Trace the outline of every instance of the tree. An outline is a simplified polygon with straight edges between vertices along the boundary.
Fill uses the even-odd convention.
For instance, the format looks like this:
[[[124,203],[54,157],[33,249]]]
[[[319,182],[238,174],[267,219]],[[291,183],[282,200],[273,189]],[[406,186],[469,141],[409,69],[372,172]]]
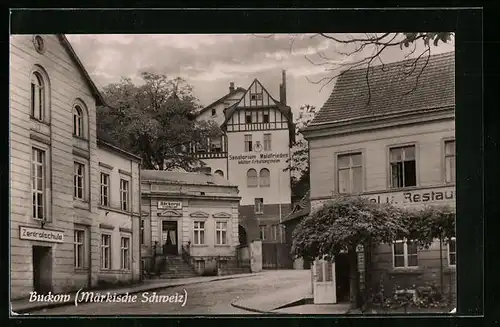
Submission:
[[[287,161],[288,164],[284,171],[292,171],[292,177],[291,184],[292,192],[292,202],[300,200],[307,192],[310,187],[309,160],[309,153],[308,142],[303,136],[301,132],[313,119],[317,109],[313,106],[306,104],[299,109],[299,114],[296,119],[295,130],[296,137],[295,138],[295,143],[293,144],[291,157]]]
[[[145,72],[141,74],[144,84],[135,86],[130,79],[123,79],[119,84],[111,84],[105,87],[103,94],[110,106],[98,108],[97,116],[99,137],[141,157],[144,169],[151,169],[168,170],[178,168],[190,171],[204,164],[187,150],[190,143],[198,144],[203,143],[210,137],[215,137],[221,134],[219,126],[213,122],[195,121],[195,112],[199,107],[197,100],[194,96],[192,87],[180,78],[169,79],[166,75]]]
[[[366,82],[368,86],[368,103],[370,100],[370,71],[373,65],[381,64],[384,71],[384,62],[381,55],[389,48],[399,47],[402,51],[404,47],[409,50],[405,55],[405,59],[412,57],[416,57],[405,65],[403,72],[406,75],[417,74],[416,81],[418,85],[418,78],[422,73],[427,65],[431,54],[431,45],[438,46],[440,42],[445,43],[451,41],[454,36],[453,32],[436,33],[432,32],[424,33],[366,33],[362,36],[353,36],[349,35],[340,37],[333,34],[320,33],[310,36],[313,38],[318,37],[322,37],[332,41],[341,46],[343,50],[336,53],[344,57],[342,59],[337,56],[333,58],[326,55],[321,51],[316,53],[320,60],[314,60],[306,55],[306,59],[314,65],[327,67],[324,69],[333,72],[328,76],[315,81],[308,79],[312,83],[322,85],[322,88],[352,69],[361,68],[366,68]],[[423,50],[416,51],[419,43],[423,44]],[[423,65],[418,65],[421,60],[425,61]],[[360,59],[356,58],[359,54]]]
[[[323,257],[330,261],[342,251],[346,251],[349,258],[350,284],[350,290],[351,304],[355,307],[361,307],[361,299],[359,287],[359,277],[356,248],[362,245],[366,250],[380,243],[390,243],[403,235],[407,235],[408,231],[405,226],[402,217],[403,211],[389,204],[375,204],[364,198],[357,196],[334,195],[331,201],[325,203],[298,224],[293,234],[292,254],[310,261]]]

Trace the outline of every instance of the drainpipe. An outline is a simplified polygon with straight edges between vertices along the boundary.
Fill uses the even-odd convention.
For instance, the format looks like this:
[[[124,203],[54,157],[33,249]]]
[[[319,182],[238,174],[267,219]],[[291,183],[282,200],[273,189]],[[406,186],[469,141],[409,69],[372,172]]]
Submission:
[[[141,232],[142,216],[142,202],[141,181],[141,163],[139,163],[138,166],[138,179],[139,199],[139,269],[139,281],[142,282],[143,280],[143,273],[144,275],[142,260],[142,247],[141,238],[142,230]]]

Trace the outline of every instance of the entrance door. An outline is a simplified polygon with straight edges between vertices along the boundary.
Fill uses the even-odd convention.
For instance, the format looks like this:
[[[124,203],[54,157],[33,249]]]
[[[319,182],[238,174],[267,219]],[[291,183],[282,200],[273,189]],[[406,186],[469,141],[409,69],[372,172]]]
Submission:
[[[349,302],[350,286],[349,265],[349,261],[347,253],[341,253],[335,257],[335,276],[336,286],[337,302]]]
[[[45,294],[52,291],[52,258],[51,247],[33,246],[32,263],[33,261],[33,286],[34,290],[38,293]]]
[[[314,304],[332,304],[337,302],[335,282],[335,263],[324,260],[316,260],[313,265],[312,269],[313,273],[313,292]]]
[[[177,225],[177,221],[162,221],[162,237],[163,255],[178,255],[178,244]]]

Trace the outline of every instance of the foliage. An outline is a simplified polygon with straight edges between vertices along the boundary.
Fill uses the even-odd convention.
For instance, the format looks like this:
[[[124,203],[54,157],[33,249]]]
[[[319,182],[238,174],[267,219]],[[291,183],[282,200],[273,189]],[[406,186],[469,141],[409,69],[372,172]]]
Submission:
[[[166,170],[176,168],[181,168],[189,171],[202,164],[199,160],[187,152],[187,145],[191,142],[202,142],[208,137],[219,135],[221,131],[215,123],[195,120],[195,112],[199,107],[191,86],[186,84],[184,80],[180,78],[170,79],[164,75],[145,72],[141,74],[144,84],[135,86],[130,79],[123,79],[119,84],[111,84],[106,87],[103,93],[110,107],[98,107],[98,133],[99,137],[141,157],[144,169],[153,169]]]
[[[303,136],[301,132],[313,119],[317,109],[313,106],[306,104],[299,109],[299,114],[296,119],[295,128],[296,140],[292,147],[292,151],[291,157],[287,159],[287,166],[283,171],[292,171],[292,177],[291,184],[292,192],[292,202],[298,201],[306,194],[309,189],[310,182],[309,163],[309,152],[308,143]]]
[[[329,259],[338,254],[343,250],[348,250],[359,245],[363,245],[369,242],[374,245],[381,243],[391,242],[399,235],[408,233],[401,220],[402,210],[387,204],[381,205],[375,204],[364,198],[357,196],[350,196],[336,195],[333,199],[322,206],[300,222],[294,231],[293,237],[292,252],[298,256],[310,260],[324,256]]]
[[[405,290],[398,285],[395,285],[391,296],[384,299],[383,303],[372,303],[375,305],[387,309],[397,309],[403,307],[406,309],[411,307],[418,308],[444,308],[449,306],[448,299],[445,295],[440,292],[437,286],[433,283],[425,283],[424,285],[420,286],[413,285],[411,289],[416,291],[416,295],[415,297],[410,293],[398,293],[398,291]]]
[[[420,247],[427,248],[432,244],[433,240],[440,239],[446,242],[450,238],[455,237],[455,216],[454,209],[447,205],[435,205],[431,206],[427,206],[421,209],[405,209],[403,217],[404,223],[408,231],[406,238],[417,241]]]

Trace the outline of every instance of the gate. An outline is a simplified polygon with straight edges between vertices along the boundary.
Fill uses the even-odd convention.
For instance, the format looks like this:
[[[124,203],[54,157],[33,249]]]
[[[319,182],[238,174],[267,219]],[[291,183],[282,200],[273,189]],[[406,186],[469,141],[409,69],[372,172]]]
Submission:
[[[292,258],[290,254],[291,246],[285,243],[262,243],[262,269],[293,269],[293,262]]]

